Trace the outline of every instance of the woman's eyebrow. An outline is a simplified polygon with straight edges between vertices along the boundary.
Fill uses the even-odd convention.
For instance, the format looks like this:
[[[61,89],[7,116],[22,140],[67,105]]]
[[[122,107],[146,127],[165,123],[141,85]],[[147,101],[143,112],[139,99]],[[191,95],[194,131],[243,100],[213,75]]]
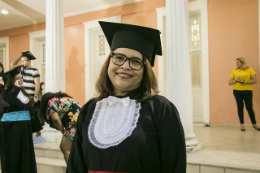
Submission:
[[[141,61],[141,58],[137,57],[130,57],[128,58],[135,59],[140,59]]]
[[[122,53],[115,53],[113,54],[117,54],[125,56],[128,58],[135,59],[140,59],[141,61],[141,58],[139,57],[134,57],[136,56],[129,57]]]

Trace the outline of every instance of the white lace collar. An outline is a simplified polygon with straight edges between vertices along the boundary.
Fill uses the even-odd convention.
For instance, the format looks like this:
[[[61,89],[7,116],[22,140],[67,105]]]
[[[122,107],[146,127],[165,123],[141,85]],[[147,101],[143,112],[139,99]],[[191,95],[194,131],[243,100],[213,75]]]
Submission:
[[[88,136],[91,143],[98,148],[105,149],[114,146],[118,145],[128,137],[133,133],[131,132],[135,129],[139,116],[140,116],[139,112],[141,108],[141,104],[133,100],[128,97],[124,98],[118,98],[109,96],[109,97],[97,102],[88,130]]]

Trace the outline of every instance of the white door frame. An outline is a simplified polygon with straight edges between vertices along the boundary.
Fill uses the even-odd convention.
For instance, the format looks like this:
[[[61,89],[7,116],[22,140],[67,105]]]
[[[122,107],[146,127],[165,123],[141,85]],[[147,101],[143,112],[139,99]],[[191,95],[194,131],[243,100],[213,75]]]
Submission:
[[[201,17],[201,38],[202,46],[201,50],[202,68],[202,96],[203,102],[203,123],[207,126],[210,122],[210,115],[209,84],[209,63],[208,42],[208,12],[207,8],[208,0],[198,0],[189,3],[189,12],[194,11],[200,11]],[[164,69],[168,68],[164,65],[165,63],[166,58],[162,56],[158,58],[158,67],[159,89],[163,89],[166,84],[166,82],[164,79],[164,73],[167,71]],[[157,13],[157,28],[162,32],[161,37],[164,38],[166,37],[162,36],[165,34],[164,29],[164,19],[166,16],[166,9],[167,8],[163,7],[162,8],[158,8],[156,9]],[[163,39],[162,40],[162,46],[164,46],[163,44],[167,42]],[[167,96],[167,93],[164,95]]]
[[[40,73],[41,73],[42,69],[42,63],[41,59],[37,58],[40,57],[42,52],[43,51],[39,50],[39,43],[46,40],[46,31],[44,30],[40,30],[42,31],[38,31],[29,33],[30,39],[30,51],[36,58],[36,60],[31,61],[31,63],[32,67],[37,68]],[[40,76],[42,76],[41,74]]]
[[[167,82],[166,84],[167,78],[167,74],[166,76],[167,70],[167,64],[165,64],[166,60],[167,60],[166,53],[166,39],[165,35],[166,31],[166,21],[165,23],[166,15],[166,7],[156,8],[157,14],[157,29],[161,31],[161,36],[160,34],[161,40],[161,42],[163,51],[163,55],[161,56],[158,55],[158,83],[160,94],[166,97],[167,97]]]
[[[98,21],[103,21],[112,22],[121,23],[121,15],[117,16],[114,16],[112,17],[95,20],[90,21],[82,23],[84,24],[84,29],[85,39],[84,44],[85,42],[85,102],[86,102],[93,97],[93,95],[95,92],[95,82],[93,73],[92,73],[94,69],[94,50],[93,46],[94,40],[94,34],[95,30],[100,28]]]
[[[0,38],[0,44],[5,44],[5,55],[4,64],[3,64],[5,72],[9,70],[9,37],[4,37]]]
[[[258,0],[258,17],[259,31],[258,33],[259,37],[259,75],[260,73],[260,0]],[[260,112],[260,108],[259,106],[259,110]]]

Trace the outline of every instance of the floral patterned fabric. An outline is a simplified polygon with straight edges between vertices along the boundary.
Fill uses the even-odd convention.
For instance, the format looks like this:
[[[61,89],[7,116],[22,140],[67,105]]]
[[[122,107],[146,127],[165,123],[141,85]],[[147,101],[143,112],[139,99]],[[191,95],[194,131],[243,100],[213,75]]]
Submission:
[[[63,134],[68,140],[72,141],[74,137],[76,130],[76,124],[79,114],[81,108],[80,107],[77,102],[74,99],[67,97],[60,98],[54,97],[48,101],[48,104],[46,112],[47,122],[52,126],[50,127],[54,127],[50,117],[52,115],[56,112],[59,114],[60,119],[62,123],[65,128]]]

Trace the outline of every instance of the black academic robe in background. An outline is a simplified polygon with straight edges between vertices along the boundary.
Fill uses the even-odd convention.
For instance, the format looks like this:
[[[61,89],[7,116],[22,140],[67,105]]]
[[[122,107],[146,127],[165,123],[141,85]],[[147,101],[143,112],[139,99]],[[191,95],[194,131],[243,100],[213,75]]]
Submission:
[[[32,123],[33,125],[34,131],[38,131],[42,129],[42,128],[37,117],[34,113],[33,107],[30,103],[26,104],[22,103],[17,97],[18,93],[20,92],[20,88],[14,87],[10,90],[4,90],[1,94],[3,100],[10,104],[10,107],[3,107],[3,113],[7,113],[19,111],[24,111],[28,110],[30,112],[31,120],[16,121],[10,122],[0,122],[0,149],[1,159],[2,173],[37,173],[36,162],[35,158],[34,147],[32,139]]]
[[[132,173],[186,173],[186,149],[183,129],[178,112],[173,104],[163,96],[154,96],[151,100],[141,103],[140,116],[136,126],[131,135],[118,145],[104,149],[100,149],[91,144],[88,137],[88,129],[97,101],[93,99],[86,103],[83,107],[79,116],[78,121],[76,134],[73,141],[66,173],[87,173],[88,170],[97,171],[125,172]],[[128,95],[132,98],[133,93]]]

